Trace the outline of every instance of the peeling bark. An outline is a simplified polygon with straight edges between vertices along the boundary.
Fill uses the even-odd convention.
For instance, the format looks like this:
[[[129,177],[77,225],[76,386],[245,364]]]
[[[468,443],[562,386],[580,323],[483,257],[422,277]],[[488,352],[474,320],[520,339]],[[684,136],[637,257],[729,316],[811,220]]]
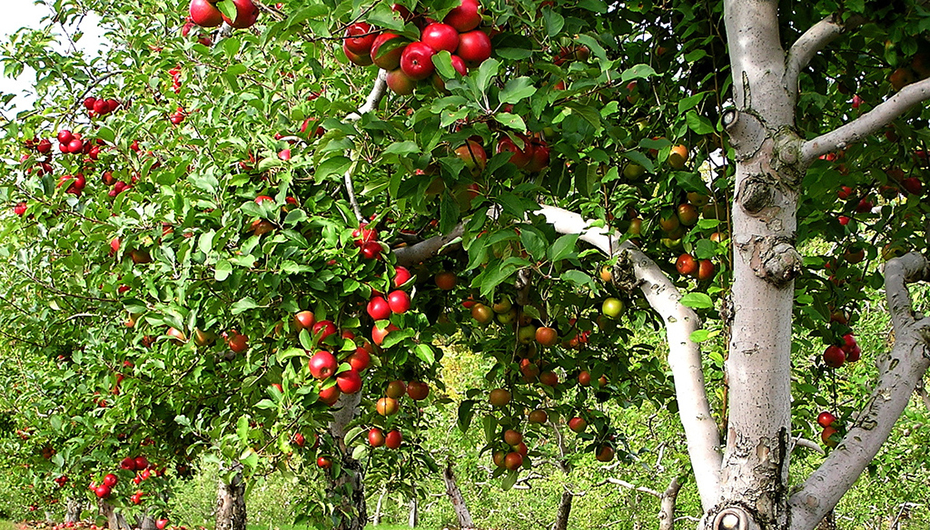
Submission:
[[[446,488],[446,492],[455,511],[459,526],[461,530],[474,530],[475,526],[463,495],[457,484],[452,468],[451,462],[448,462],[441,474]]]
[[[66,507],[64,519],[64,523],[75,523],[80,521],[84,505],[84,503],[81,499],[69,498],[66,501]]]
[[[342,474],[330,484],[330,491],[337,491],[344,492],[346,487],[351,491],[351,495],[338,494],[333,497],[343,503],[336,509],[343,514],[341,523],[333,530],[363,530],[367,522],[367,506],[363,486],[364,470],[360,462],[352,458],[345,442],[345,437],[349,424],[355,416],[357,408],[361,398],[361,393],[354,394],[342,394],[336,404],[333,419],[329,426],[330,432],[342,457]]]
[[[246,530],[246,506],[244,497],[245,489],[245,484],[241,473],[242,465],[236,462],[225,469],[221,469],[221,475],[226,471],[236,472],[228,483],[222,476],[218,479],[218,491],[216,509],[216,530]]]

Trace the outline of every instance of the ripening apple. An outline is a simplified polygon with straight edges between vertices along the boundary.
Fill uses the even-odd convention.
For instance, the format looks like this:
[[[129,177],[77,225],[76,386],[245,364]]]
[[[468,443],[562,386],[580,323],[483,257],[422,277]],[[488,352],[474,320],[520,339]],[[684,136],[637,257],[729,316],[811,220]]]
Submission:
[[[319,390],[319,395],[320,401],[327,405],[331,406],[337,402],[341,394],[338,386],[334,385],[324,389]]]
[[[825,350],[823,354],[823,358],[826,365],[833,368],[838,368],[842,366],[846,359],[846,354],[839,346],[833,345],[829,345]]]
[[[680,255],[676,261],[676,270],[683,276],[696,276],[699,268],[699,262],[691,255],[687,253],[684,253]]]
[[[311,331],[313,326],[316,322],[315,316],[312,311],[302,311],[297,313],[296,313],[293,320],[295,328],[298,333],[304,329]]]
[[[817,422],[821,427],[825,428],[829,427],[836,421],[836,417],[832,413],[824,411],[826,412],[822,412],[818,415]]]
[[[390,324],[386,328],[380,329],[375,325],[372,329],[372,340],[376,345],[381,346],[386,336],[392,331],[398,331],[399,329],[396,325]]]
[[[687,147],[679,144],[672,147],[667,160],[670,166],[674,169],[682,169],[689,157],[689,151]]]
[[[377,413],[382,416],[391,416],[395,414],[399,411],[399,405],[395,398],[388,397],[383,397],[378,399],[376,406]]]
[[[406,385],[403,381],[399,380],[395,380],[388,383],[386,391],[386,396],[394,399],[402,397],[406,391]]]
[[[407,395],[413,400],[417,401],[426,399],[428,397],[430,389],[427,383],[419,381],[411,381],[407,386]]]
[[[529,423],[537,423],[542,424],[548,421],[548,415],[546,411],[541,409],[536,409],[529,413],[527,418]]]
[[[387,86],[396,94],[401,95],[409,95],[413,93],[416,86],[416,81],[407,75],[401,68],[397,68],[397,69],[389,71],[386,77]]]
[[[468,140],[465,144],[455,149],[455,155],[459,157],[465,163],[465,167],[470,171],[473,176],[479,175],[484,171],[487,161],[487,154],[483,147],[477,142],[473,140]]]
[[[623,302],[617,298],[609,297],[602,302],[602,313],[609,318],[618,318],[624,309]]]
[[[504,459],[504,467],[509,470],[513,471],[521,467],[523,463],[523,455],[517,452],[511,452],[506,455]]]
[[[568,425],[569,429],[574,432],[579,433],[583,432],[586,428],[587,424],[586,420],[580,417],[574,417],[569,420]]]
[[[390,318],[391,312],[391,308],[387,300],[381,296],[374,296],[369,301],[366,307],[366,311],[373,320],[384,320]]]
[[[402,443],[403,438],[401,433],[395,429],[387,433],[385,437],[385,446],[391,449],[395,449],[399,448]]]
[[[243,353],[247,349],[248,345],[248,338],[245,334],[240,334],[233,330],[230,337],[227,339],[228,345],[231,351],[235,353]]]
[[[356,53],[349,49],[348,44],[344,42],[343,47],[343,51],[345,55],[349,60],[349,61],[358,66],[369,66],[373,64],[370,54],[366,53]]]
[[[499,154],[503,152],[510,152],[511,154],[509,161],[519,168],[525,168],[530,161],[530,157],[524,150],[519,148],[511,138],[507,136],[504,136],[499,139],[495,152]],[[524,144],[527,146],[528,142]]]
[[[503,407],[507,405],[511,400],[511,393],[504,389],[499,388],[492,390],[489,394],[489,402],[492,406],[497,407]]]
[[[345,359],[353,369],[360,372],[368,368],[370,364],[371,358],[369,351],[363,347],[358,347],[350,356]]]
[[[386,47],[382,51],[382,47],[389,41],[400,38],[398,34],[387,32],[383,32],[374,39],[370,51],[370,56],[374,64],[380,68],[390,72],[399,68],[401,55],[405,46],[398,46],[389,50],[390,46]]]

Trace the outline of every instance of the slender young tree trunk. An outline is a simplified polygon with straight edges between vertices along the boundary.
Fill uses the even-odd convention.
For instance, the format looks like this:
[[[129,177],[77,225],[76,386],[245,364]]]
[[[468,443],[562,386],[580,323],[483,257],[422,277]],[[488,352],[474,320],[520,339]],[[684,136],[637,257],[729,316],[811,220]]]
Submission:
[[[558,507],[554,526],[554,530],[568,530],[568,523],[574,495],[566,489],[562,493]]]
[[[415,528],[418,524],[418,501],[416,497],[412,497],[409,502],[408,523],[408,527]]]
[[[246,506],[244,497],[245,489],[245,484],[240,471],[243,466],[235,461],[226,471],[236,472],[229,482],[223,479],[224,472],[221,468],[221,476],[218,481],[218,493],[216,509],[216,530],[246,530]]]
[[[342,475],[331,483],[331,490],[343,491],[347,487],[352,493],[348,496],[341,494],[337,496],[344,503],[336,509],[342,513],[338,523],[333,530],[364,530],[367,520],[367,509],[363,486],[364,470],[360,462],[350,457],[351,453],[345,443],[345,438],[350,422],[354,419],[361,396],[361,392],[354,394],[342,394],[337,404],[338,408],[335,413],[329,427],[342,459]]]
[[[677,477],[674,477],[667,488],[660,497],[659,530],[674,530],[675,511],[677,500],[677,496],[681,488],[681,484]]]
[[[384,487],[379,495],[374,516],[373,517],[373,525],[377,526],[381,524],[383,500],[387,493],[387,489]]]
[[[466,502],[457,484],[452,468],[451,462],[447,462],[447,466],[442,470],[442,478],[446,487],[446,491],[457,517],[458,523],[461,530],[473,530],[475,526]]]

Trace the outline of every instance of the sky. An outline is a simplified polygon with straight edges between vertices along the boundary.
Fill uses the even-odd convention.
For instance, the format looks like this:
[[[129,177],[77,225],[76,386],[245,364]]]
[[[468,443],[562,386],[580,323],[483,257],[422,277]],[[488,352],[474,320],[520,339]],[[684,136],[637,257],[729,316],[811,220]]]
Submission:
[[[40,1],[37,6],[35,0],[2,0],[4,9],[0,21],[0,41],[7,41],[7,36],[23,27],[38,28],[42,17],[50,14],[51,10]],[[12,79],[4,77],[0,68],[0,92],[17,94],[11,104],[15,107],[17,112],[28,109],[33,100],[28,94],[30,85],[35,81],[34,71],[28,70],[16,79]],[[98,27],[99,18],[95,16],[88,16],[83,21],[81,25],[84,35],[78,43],[78,47],[94,53],[101,47],[102,39],[102,32]],[[69,32],[73,32],[74,28],[69,28]]]

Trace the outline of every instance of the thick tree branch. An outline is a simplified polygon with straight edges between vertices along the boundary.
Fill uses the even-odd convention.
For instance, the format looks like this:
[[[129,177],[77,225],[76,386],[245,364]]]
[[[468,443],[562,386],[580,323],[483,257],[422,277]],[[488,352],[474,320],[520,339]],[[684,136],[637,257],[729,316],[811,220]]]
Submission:
[[[704,509],[713,508],[718,496],[722,459],[720,451],[720,438],[710,407],[706,392],[699,345],[690,339],[691,334],[700,328],[700,321],[693,310],[679,303],[682,295],[668,277],[655,263],[628,241],[621,243],[617,237],[600,228],[594,228],[578,214],[557,207],[543,206],[535,214],[544,216],[557,232],[564,234],[580,234],[580,239],[596,247],[609,256],[625,252],[633,266],[633,273],[650,305],[659,313],[665,323],[670,350],[668,361],[673,373],[681,420],[687,437],[689,453]]]
[[[837,15],[833,14],[825,18],[814,25],[798,38],[788,51],[786,62],[786,71],[784,77],[784,84],[786,89],[796,94],[798,89],[798,78],[801,72],[815,55],[833,40],[845,31],[845,27]]]
[[[346,120],[351,121],[355,121],[360,120],[361,116],[376,109],[386,92],[386,79],[387,71],[382,69],[379,72],[371,91],[368,96],[365,103],[361,106],[357,112],[353,112],[346,116]]]
[[[852,121],[832,131],[811,140],[804,142],[801,147],[801,160],[804,165],[810,164],[816,157],[843,148],[848,145],[859,141],[888,124],[915,105],[930,98],[930,78],[906,86],[893,96]]]
[[[393,251],[397,261],[397,265],[410,266],[425,261],[441,252],[445,247],[463,235],[464,231],[464,224],[458,224],[448,235],[437,236],[410,246],[395,248]]]
[[[930,366],[930,320],[914,311],[906,283],[930,280],[930,262],[918,253],[913,252],[891,260],[885,266],[885,290],[896,338],[894,347],[869,401],[849,429],[842,442],[789,500],[792,509],[791,530],[807,530],[816,526],[853,484],[873,458],[889,435],[893,426],[908,403],[912,393]]]

